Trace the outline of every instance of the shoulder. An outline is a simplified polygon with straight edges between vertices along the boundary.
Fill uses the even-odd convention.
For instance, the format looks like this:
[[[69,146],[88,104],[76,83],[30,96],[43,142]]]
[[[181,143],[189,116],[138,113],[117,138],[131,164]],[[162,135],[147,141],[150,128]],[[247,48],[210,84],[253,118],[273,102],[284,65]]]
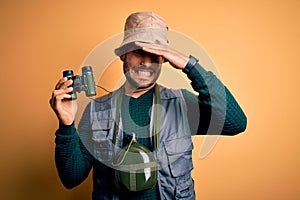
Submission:
[[[183,97],[182,90],[180,89],[175,89],[167,88],[164,86],[159,85],[160,95],[161,95],[161,99],[166,99],[181,98]]]
[[[97,111],[102,111],[111,109],[116,102],[120,93],[120,89],[119,89],[115,91],[114,91],[97,98],[91,102],[96,112]]]

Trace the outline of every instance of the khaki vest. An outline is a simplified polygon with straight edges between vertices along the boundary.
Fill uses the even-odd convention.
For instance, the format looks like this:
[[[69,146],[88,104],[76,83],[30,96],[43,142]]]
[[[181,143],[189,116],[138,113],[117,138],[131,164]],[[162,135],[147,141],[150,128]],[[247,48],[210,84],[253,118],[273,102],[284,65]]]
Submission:
[[[160,85],[160,105],[153,105],[152,109],[151,120],[153,118],[154,106],[159,106],[161,115],[160,148],[154,153],[157,157],[158,165],[158,182],[161,199],[195,199],[194,183],[191,177],[191,170],[193,169],[192,156],[193,147],[190,129],[188,124],[187,107],[181,90],[174,90],[165,88]],[[121,149],[123,140],[122,119],[118,125],[118,134],[115,146],[113,143],[113,139],[116,107],[117,99],[121,91],[120,89],[116,91],[91,102],[90,107],[91,139],[87,148],[96,159],[94,164],[93,177],[94,184],[93,199],[118,199],[117,192],[112,184],[112,156]],[[150,136],[153,135],[153,119],[150,123]]]

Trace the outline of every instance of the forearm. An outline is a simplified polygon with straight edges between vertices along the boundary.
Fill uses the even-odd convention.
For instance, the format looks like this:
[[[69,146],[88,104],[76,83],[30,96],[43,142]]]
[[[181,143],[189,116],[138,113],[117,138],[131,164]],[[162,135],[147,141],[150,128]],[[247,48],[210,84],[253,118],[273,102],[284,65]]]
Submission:
[[[241,132],[245,130],[246,124],[246,117],[242,110],[230,92],[216,76],[212,72],[208,72],[202,68],[199,64],[198,64],[187,73],[190,80],[192,81],[191,84],[194,90],[199,94],[197,100],[192,101],[188,101],[188,107],[192,109],[192,111],[189,109],[191,120],[194,120],[194,126],[198,123],[198,129],[193,133],[202,134],[212,134],[216,135],[220,134],[229,135],[233,135]],[[200,122],[195,122],[195,108],[198,104],[200,113],[197,113],[199,121]]]
[[[92,157],[81,142],[76,129],[73,124],[72,126],[61,126],[56,132],[56,137],[55,141],[56,145],[55,150],[55,161],[58,173],[61,180],[64,186],[69,189],[79,185],[82,181],[86,179],[91,169],[92,165]]]

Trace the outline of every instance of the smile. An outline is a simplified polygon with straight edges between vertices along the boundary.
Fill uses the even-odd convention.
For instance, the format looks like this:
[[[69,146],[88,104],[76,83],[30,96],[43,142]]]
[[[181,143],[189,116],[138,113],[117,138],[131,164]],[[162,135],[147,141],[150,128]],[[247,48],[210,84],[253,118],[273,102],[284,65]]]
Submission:
[[[132,69],[131,71],[135,73],[135,74],[139,76],[150,77],[153,75],[153,71],[152,71],[141,69],[135,68],[137,69]]]

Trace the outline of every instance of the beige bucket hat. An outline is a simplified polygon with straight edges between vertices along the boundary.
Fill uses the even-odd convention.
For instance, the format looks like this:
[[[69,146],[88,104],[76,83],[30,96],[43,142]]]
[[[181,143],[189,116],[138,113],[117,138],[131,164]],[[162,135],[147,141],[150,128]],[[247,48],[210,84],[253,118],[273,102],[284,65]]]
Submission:
[[[122,55],[129,51],[133,50],[134,47],[139,48],[133,44],[135,42],[142,42],[150,44],[154,44],[158,45],[167,46],[169,45],[167,38],[168,27],[166,21],[160,16],[152,12],[136,12],[129,15],[125,22],[124,33],[124,37],[120,47],[115,49],[115,53],[118,57]]]

